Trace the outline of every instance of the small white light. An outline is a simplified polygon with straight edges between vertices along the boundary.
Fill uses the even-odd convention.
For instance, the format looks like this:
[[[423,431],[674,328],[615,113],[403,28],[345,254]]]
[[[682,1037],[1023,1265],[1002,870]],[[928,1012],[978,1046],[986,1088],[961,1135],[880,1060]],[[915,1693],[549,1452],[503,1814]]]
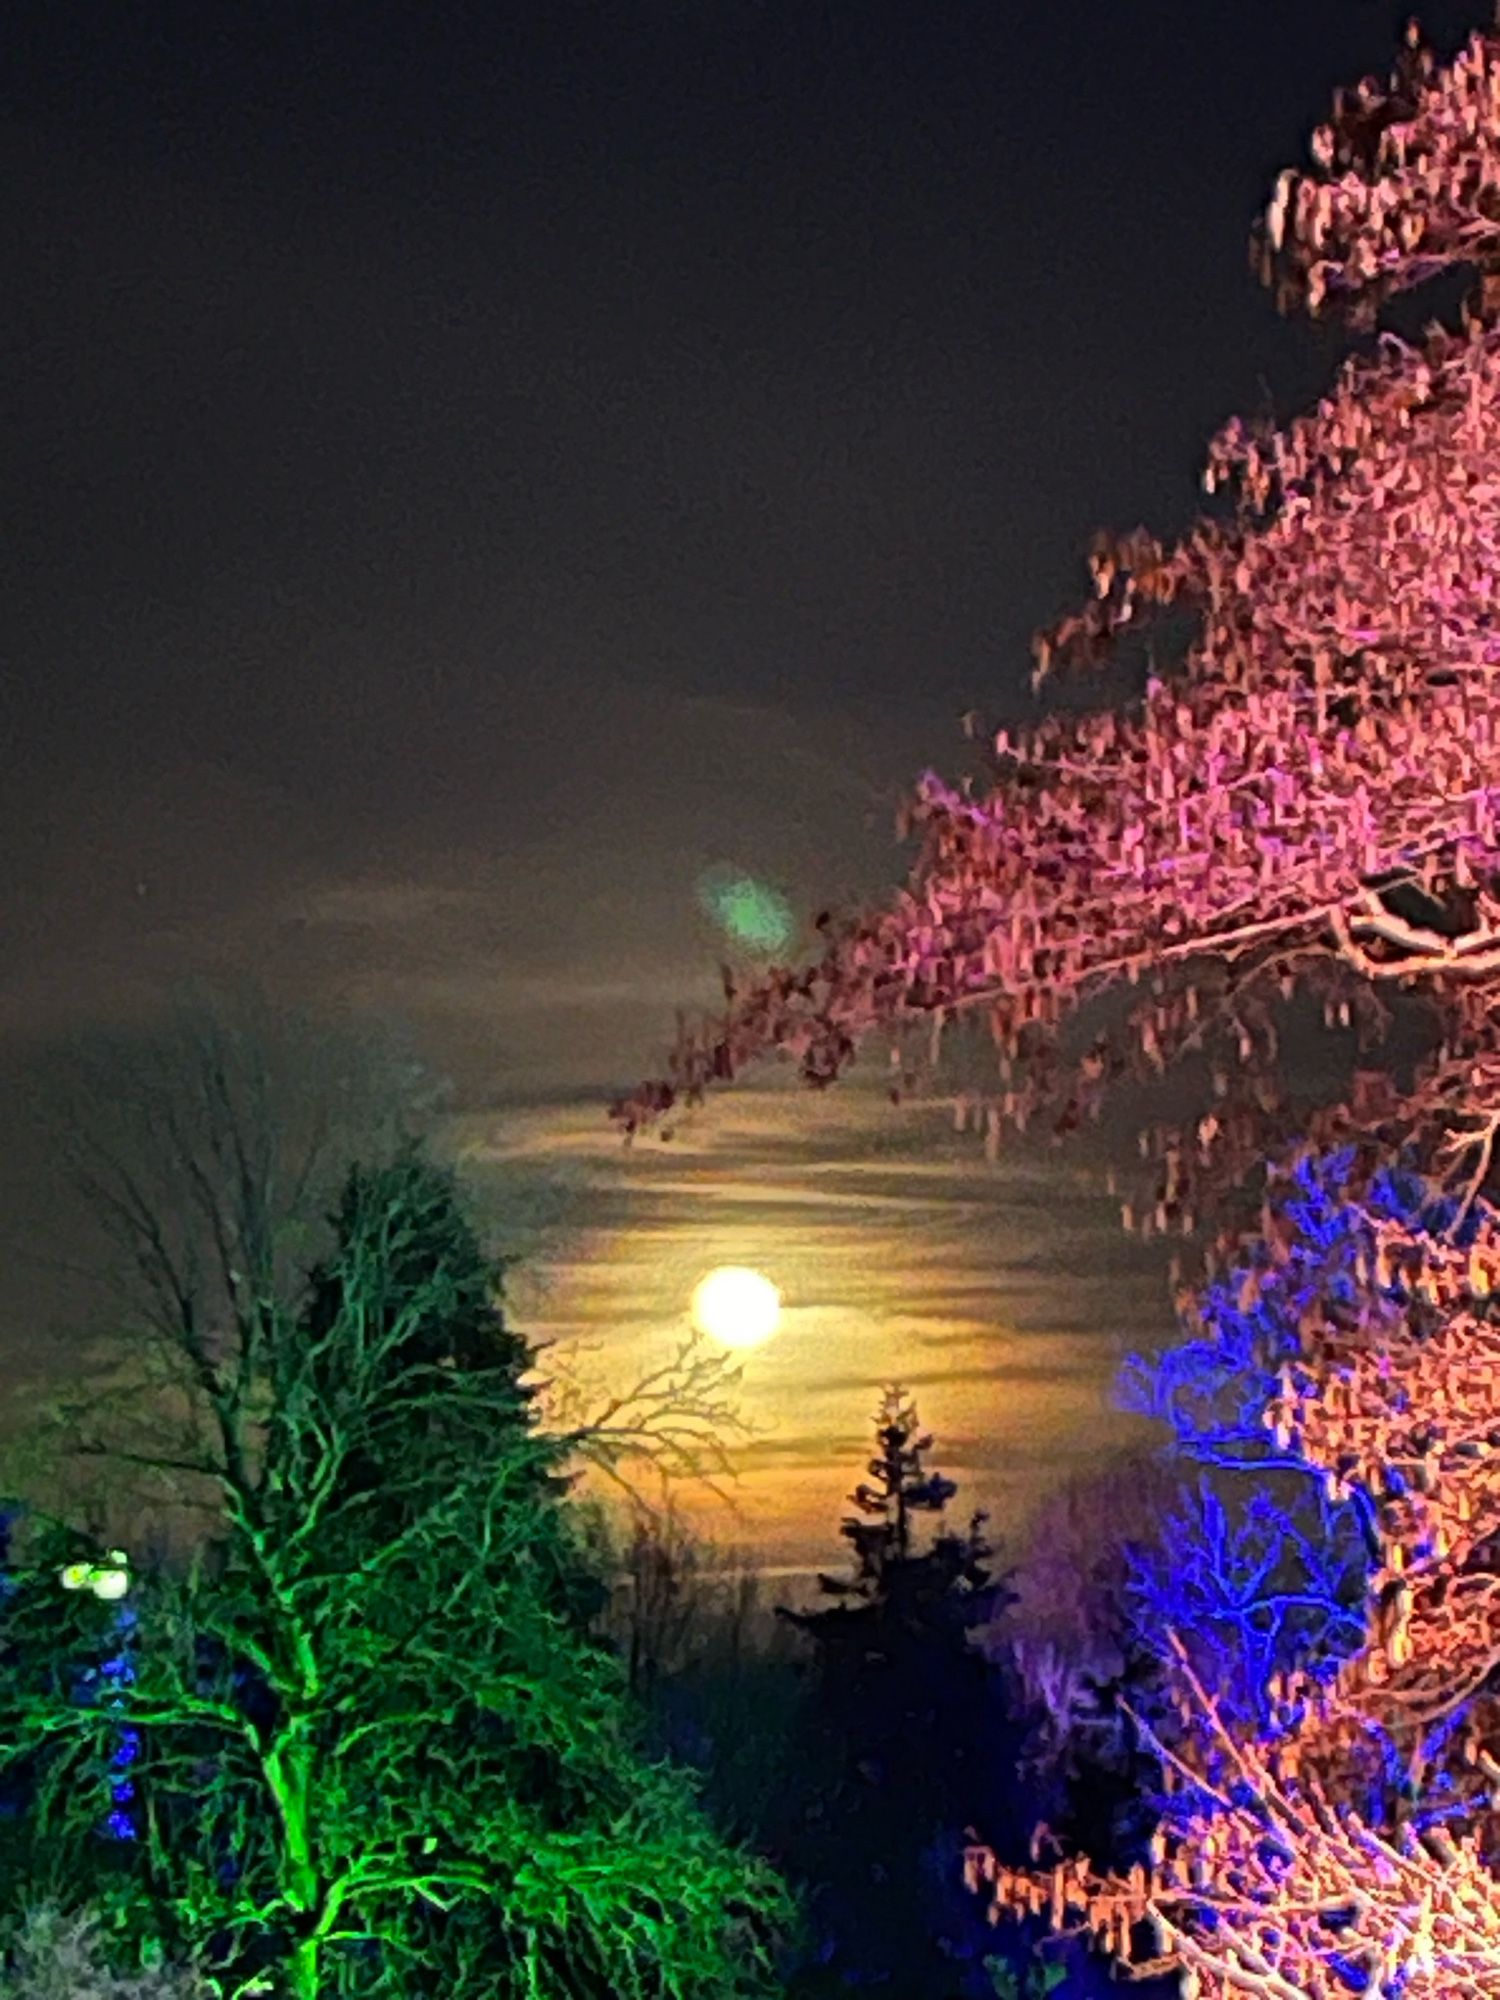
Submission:
[[[59,1581],[63,1590],[76,1591],[89,1587],[93,1574],[93,1565],[85,1563],[75,1563],[64,1567],[59,1574]]]
[[[105,1601],[117,1601],[127,1594],[129,1587],[129,1573],[122,1569],[98,1569],[93,1576],[91,1586],[94,1596]]]

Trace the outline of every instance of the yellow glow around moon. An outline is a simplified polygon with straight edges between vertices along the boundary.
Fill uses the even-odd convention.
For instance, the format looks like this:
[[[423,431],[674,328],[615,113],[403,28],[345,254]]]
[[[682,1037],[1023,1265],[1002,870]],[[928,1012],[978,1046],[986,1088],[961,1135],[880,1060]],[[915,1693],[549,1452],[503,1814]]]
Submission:
[[[725,1266],[713,1270],[699,1282],[692,1296],[691,1317],[696,1329],[730,1349],[749,1349],[759,1346],[773,1335],[780,1320],[780,1296],[776,1287],[761,1273],[747,1267]]]

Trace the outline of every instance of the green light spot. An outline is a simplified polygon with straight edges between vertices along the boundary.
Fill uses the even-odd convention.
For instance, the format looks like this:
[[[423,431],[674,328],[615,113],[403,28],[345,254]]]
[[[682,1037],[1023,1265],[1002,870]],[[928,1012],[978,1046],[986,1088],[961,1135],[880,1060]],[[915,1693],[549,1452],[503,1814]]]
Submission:
[[[785,950],[792,940],[794,927],[790,908],[785,898],[771,886],[751,876],[724,867],[708,871],[699,884],[699,902],[735,943],[758,953],[775,953]]]

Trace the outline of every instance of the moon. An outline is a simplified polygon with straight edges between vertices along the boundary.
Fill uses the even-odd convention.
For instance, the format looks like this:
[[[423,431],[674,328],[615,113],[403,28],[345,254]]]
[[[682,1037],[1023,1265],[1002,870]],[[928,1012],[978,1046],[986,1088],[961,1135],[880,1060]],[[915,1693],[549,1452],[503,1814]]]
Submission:
[[[780,1322],[781,1297],[775,1285],[759,1271],[739,1266],[721,1266],[708,1273],[695,1288],[691,1303],[691,1318],[696,1329],[729,1349],[749,1350],[769,1340]]]

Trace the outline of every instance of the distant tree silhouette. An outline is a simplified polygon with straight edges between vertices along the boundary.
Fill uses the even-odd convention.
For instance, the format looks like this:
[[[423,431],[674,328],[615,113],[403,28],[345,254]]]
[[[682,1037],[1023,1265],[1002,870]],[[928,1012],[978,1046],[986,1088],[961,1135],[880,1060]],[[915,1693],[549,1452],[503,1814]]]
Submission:
[[[1183,1472],[1166,1453],[1135,1450],[1055,1489],[1028,1523],[1027,1540],[1015,1572],[1016,1606],[982,1642],[1011,1678],[1013,1711],[1029,1723],[1023,1761],[1029,1809],[1068,1848],[1109,1854],[1114,1865],[1130,1865],[1154,1827],[1159,1763],[1132,1718],[1161,1706],[1160,1637],[1143,1629],[1141,1570],[1162,1543],[1164,1526],[1184,1500]]]
[[[998,1674],[969,1640],[1013,1598],[1006,1580],[993,1570],[981,1512],[960,1533],[942,1528],[942,1517],[958,1488],[925,1463],[934,1440],[920,1429],[916,1407],[899,1385],[886,1389],[874,1420],[875,1448],[840,1531],[855,1557],[851,1576],[821,1576],[824,1609],[780,1612],[810,1643],[810,1683],[802,1798],[781,1834],[776,1855],[805,1889],[819,1962],[804,1990],[833,1992],[880,1982],[912,2000],[994,1991],[982,1962],[994,1939],[955,1879],[953,1865],[966,1826],[989,1823],[1013,1769],[1018,1738],[1005,1713]],[[931,1516],[936,1533],[919,1547],[919,1516]]]
[[[788,1798],[803,1786],[800,1717],[807,1693],[802,1644],[791,1629],[772,1615],[764,1577],[746,1552],[708,1542],[668,1503],[634,1515],[622,1536],[600,1522],[600,1544],[614,1584],[599,1629],[626,1666],[627,1678],[646,1709],[648,1749],[698,1770],[700,1800],[722,1834],[764,1850],[772,1842],[771,1830],[784,1822]]]

